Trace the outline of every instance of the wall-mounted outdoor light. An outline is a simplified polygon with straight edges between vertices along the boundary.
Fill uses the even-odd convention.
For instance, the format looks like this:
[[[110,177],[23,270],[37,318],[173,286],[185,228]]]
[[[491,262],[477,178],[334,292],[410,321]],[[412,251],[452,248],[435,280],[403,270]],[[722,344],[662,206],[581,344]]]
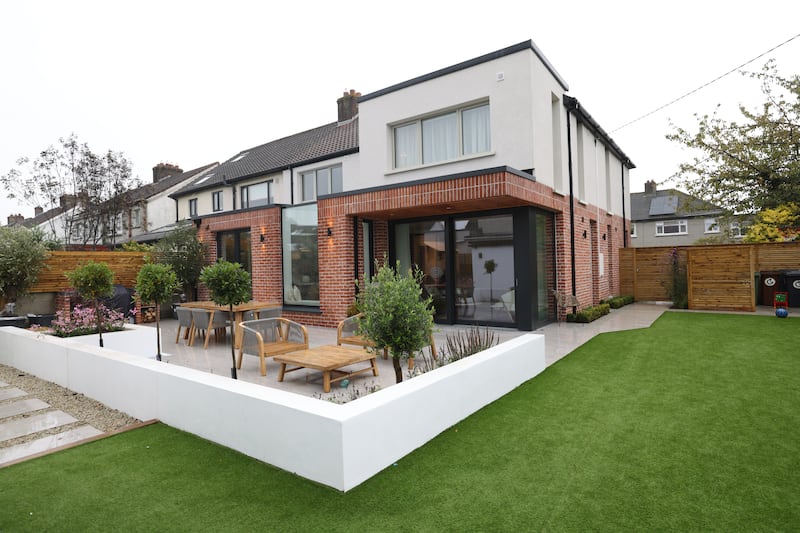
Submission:
[[[332,230],[329,226],[327,229],[327,236],[330,237],[332,236]]]
[[[266,235],[262,234],[260,236],[260,242],[262,242],[262,244],[265,240],[265,236]]]
[[[584,238],[587,238],[587,232],[585,229],[582,234],[583,239]]]

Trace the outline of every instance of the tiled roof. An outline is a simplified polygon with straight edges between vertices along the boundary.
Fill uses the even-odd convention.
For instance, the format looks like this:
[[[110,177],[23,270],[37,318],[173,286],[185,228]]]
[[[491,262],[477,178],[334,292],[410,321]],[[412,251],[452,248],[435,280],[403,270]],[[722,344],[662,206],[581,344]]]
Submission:
[[[356,152],[359,146],[358,139],[358,117],[342,123],[335,122],[242,151],[209,173],[170,196],[176,197],[200,190],[217,187],[223,183],[229,183],[285,169],[289,167],[309,163],[338,155]]]
[[[127,192],[128,198],[133,202],[144,200],[190,179],[194,176],[201,174],[205,171],[219,165],[215,162],[192,170],[173,175],[169,175],[164,177],[157,182],[147,184]]]
[[[713,215],[719,215],[724,211],[719,207],[675,189],[666,189],[653,192],[631,193],[631,221],[662,220]]]

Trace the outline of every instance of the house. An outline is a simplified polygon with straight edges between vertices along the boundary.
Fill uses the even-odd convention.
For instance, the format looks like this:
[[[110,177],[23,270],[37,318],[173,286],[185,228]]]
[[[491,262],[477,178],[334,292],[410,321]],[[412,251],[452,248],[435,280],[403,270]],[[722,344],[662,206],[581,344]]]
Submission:
[[[576,99],[567,95],[567,83],[530,40],[363,95],[350,91],[338,100],[338,121],[243,151],[175,194],[179,218],[190,217],[197,225],[199,238],[208,244],[209,260],[221,257],[239,261],[252,272],[254,299],[282,301],[284,315],[307,324],[332,326],[344,317],[357,292],[355,282],[374,271],[376,260],[399,261],[402,267],[416,266],[424,273],[424,288],[433,298],[437,322],[507,326],[529,331],[554,319],[566,310],[557,308],[553,291],[576,295],[582,309],[619,292],[616,252],[628,243],[630,174],[634,164]]]
[[[140,242],[153,242],[164,236],[165,228],[173,227],[177,216],[175,202],[169,195],[176,192],[190,182],[211,172],[219,164],[215,162],[185,172],[177,165],[166,163],[160,163],[153,168],[153,182],[124,193],[123,203],[126,207],[115,227],[115,240],[117,244],[130,240]]]
[[[151,233],[152,228],[160,228],[174,223],[177,215],[174,201],[168,196],[190,181],[213,169],[219,163],[213,163],[185,172],[176,165],[161,163],[153,167],[153,182],[125,192],[94,208],[97,214],[91,216],[82,216],[87,202],[82,195],[64,194],[60,199],[58,206],[45,211],[40,207],[35,208],[35,216],[27,219],[19,215],[9,216],[9,224],[21,224],[27,227],[38,227],[48,236],[63,243],[69,248],[96,247],[109,248],[129,240],[148,242],[160,238],[160,232]]]
[[[701,243],[728,242],[738,242],[746,232],[737,220],[726,220],[722,208],[675,189],[658,190],[656,182],[652,180],[645,182],[645,193],[631,193],[631,246],[636,247],[683,246]]]

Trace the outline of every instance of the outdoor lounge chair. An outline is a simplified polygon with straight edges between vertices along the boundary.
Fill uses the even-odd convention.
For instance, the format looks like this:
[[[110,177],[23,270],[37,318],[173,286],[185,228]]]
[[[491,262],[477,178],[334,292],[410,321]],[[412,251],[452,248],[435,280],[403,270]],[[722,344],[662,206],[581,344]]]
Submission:
[[[239,352],[236,367],[241,368],[244,353],[256,355],[260,358],[260,372],[262,376],[266,376],[266,358],[299,350],[308,349],[308,333],[305,326],[285,318],[278,317],[241,322],[240,326],[242,333],[242,342]]]

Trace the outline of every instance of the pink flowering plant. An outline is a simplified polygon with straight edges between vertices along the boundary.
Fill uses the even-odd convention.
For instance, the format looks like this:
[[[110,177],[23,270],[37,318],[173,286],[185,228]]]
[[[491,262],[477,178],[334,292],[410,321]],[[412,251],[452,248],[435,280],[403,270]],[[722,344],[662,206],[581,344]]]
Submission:
[[[67,317],[65,312],[59,310],[51,325],[54,335],[61,337],[70,337],[94,334],[98,333],[97,322],[95,312],[93,308],[76,305],[72,311],[71,316]],[[98,304],[100,308],[101,324],[103,332],[119,331],[124,329],[124,317],[123,313],[107,308],[102,304]]]

